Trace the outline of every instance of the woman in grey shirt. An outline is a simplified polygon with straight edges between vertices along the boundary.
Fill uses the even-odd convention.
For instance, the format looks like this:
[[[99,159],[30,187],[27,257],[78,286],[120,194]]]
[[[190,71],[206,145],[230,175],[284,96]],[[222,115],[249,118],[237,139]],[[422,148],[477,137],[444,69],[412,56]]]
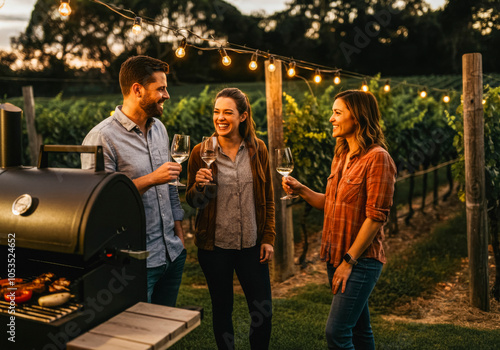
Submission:
[[[252,349],[268,349],[271,331],[272,306],[270,281],[268,263],[273,258],[273,246],[275,236],[273,190],[267,149],[263,141],[257,138],[249,101],[246,95],[237,88],[228,88],[219,92],[215,100],[213,119],[215,130],[219,145],[219,150],[216,162],[212,164],[210,169],[206,168],[201,158],[199,144],[193,149],[188,166],[188,188],[186,198],[189,204],[198,209],[196,223],[195,242],[198,247],[198,259],[207,281],[211,297],[213,310],[213,328],[218,349],[234,349],[234,331],[232,321],[233,297],[233,275],[235,270],[245,295],[251,317],[250,344]],[[211,181],[216,183],[216,190],[204,186]]]

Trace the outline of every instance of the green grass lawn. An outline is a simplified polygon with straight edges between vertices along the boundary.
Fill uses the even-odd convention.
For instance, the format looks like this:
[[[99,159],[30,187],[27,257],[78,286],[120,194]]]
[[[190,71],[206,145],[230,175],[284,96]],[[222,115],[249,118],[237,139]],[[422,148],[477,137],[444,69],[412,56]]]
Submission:
[[[385,321],[382,316],[391,306],[406,302],[411,298],[422,294],[432,289],[435,284],[453,274],[460,266],[459,259],[467,254],[465,234],[464,215],[463,214],[440,226],[425,240],[409,246],[408,250],[389,258],[370,301],[372,310],[372,321],[377,349],[499,349],[500,339],[500,331],[485,331],[449,325],[394,322]],[[324,329],[330,306],[332,296],[325,280],[325,284],[311,284],[298,289],[298,294],[287,299],[273,299],[273,328],[270,349],[327,349]],[[196,249],[190,241],[188,247],[188,257],[178,301],[178,306],[200,306],[204,308],[204,318],[199,326],[171,348],[175,350],[204,349],[216,349],[212,331],[210,295],[205,287],[204,278],[196,258]],[[244,296],[240,294],[235,294],[233,319],[235,332],[236,349],[249,349],[248,334],[250,320]],[[436,256],[441,256],[440,263],[436,262]]]

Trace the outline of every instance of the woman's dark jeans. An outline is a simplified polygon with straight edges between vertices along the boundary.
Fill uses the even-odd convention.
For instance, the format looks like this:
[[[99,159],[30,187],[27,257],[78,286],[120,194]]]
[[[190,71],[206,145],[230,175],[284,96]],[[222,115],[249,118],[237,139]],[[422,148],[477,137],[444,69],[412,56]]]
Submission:
[[[213,329],[218,349],[234,349],[234,332],[232,320],[233,300],[233,275],[235,271],[244,292],[247,302],[251,318],[251,322],[249,334],[251,349],[260,350],[268,349],[271,334],[272,302],[269,269],[267,264],[259,264],[260,246],[256,246],[248,249],[237,250],[216,248],[212,251],[198,249],[198,258],[200,265],[206,278],[212,302],[213,324]]]

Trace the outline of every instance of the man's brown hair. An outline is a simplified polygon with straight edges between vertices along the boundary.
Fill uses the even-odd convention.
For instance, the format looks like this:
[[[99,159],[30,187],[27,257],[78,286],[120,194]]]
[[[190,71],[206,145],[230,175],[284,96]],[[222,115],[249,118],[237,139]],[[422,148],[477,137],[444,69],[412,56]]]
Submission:
[[[128,58],[121,66],[119,76],[119,82],[123,96],[127,96],[130,92],[131,88],[134,83],[138,83],[146,87],[149,83],[153,82],[152,75],[156,72],[163,72],[168,75],[169,69],[169,65],[163,61],[147,56],[140,55]]]

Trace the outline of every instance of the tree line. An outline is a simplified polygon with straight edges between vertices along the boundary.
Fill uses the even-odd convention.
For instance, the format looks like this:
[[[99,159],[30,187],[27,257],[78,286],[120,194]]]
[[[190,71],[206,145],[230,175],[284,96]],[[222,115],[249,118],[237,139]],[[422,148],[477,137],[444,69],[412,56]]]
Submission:
[[[443,9],[432,10],[424,0],[294,0],[289,2],[286,9],[268,16],[262,13],[244,15],[238,9],[222,0],[166,0],[161,2],[150,0],[106,0],[132,17],[126,10],[131,9],[137,15],[171,27],[185,28],[203,37],[210,37],[309,62],[371,75],[381,72],[384,76],[461,73],[461,55],[468,52],[482,52],[484,72],[500,72],[500,62],[496,59],[500,54],[500,0],[448,0]],[[94,84],[98,81],[116,81],[121,63],[132,54],[145,54],[170,62],[172,70],[170,81],[182,83],[189,82],[249,81],[265,79],[262,69],[253,72],[248,69],[249,55],[231,54],[233,62],[229,68],[221,65],[219,52],[202,50],[189,47],[184,58],[177,58],[174,52],[183,37],[164,28],[144,24],[142,33],[136,36],[131,33],[132,22],[103,6],[88,0],[71,1],[73,12],[68,18],[62,18],[57,11],[59,3],[52,0],[37,0],[25,33],[11,39],[13,53],[0,52],[0,76],[46,79],[87,79],[86,84]],[[185,31],[180,31],[190,43],[202,49],[210,48],[209,43],[199,40]],[[12,95],[19,81],[0,85],[0,94]],[[62,91],[63,83],[52,83],[45,81],[47,93]]]

